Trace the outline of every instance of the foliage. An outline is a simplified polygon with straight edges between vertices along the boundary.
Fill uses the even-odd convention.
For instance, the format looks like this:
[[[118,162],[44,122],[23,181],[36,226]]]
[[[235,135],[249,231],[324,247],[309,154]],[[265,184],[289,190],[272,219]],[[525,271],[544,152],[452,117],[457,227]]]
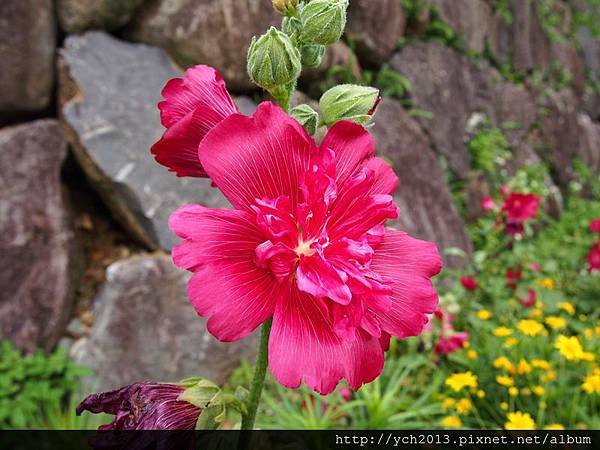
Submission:
[[[573,32],[575,32],[582,27],[588,29],[592,36],[596,39],[600,39],[600,0],[586,0],[585,2],[588,8],[584,10],[575,9],[573,16]]]
[[[472,164],[472,168],[481,170],[488,175],[493,175],[497,164],[503,166],[511,156],[508,143],[503,133],[500,129],[491,127],[486,125],[474,135],[467,145],[471,158]]]

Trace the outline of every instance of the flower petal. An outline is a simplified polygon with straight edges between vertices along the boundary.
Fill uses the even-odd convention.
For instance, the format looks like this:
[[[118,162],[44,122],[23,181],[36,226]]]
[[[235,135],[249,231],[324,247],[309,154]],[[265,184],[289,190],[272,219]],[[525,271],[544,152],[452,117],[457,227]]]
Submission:
[[[237,112],[237,108],[227,90],[221,74],[214,68],[203,65],[198,65],[185,71],[183,78],[175,78],[168,81],[163,90],[162,94],[165,100],[159,103],[162,124],[168,129],[198,107],[203,107],[216,113],[223,119]]]
[[[340,190],[345,180],[349,177],[354,174],[366,159],[372,157],[374,153],[374,145],[372,137],[362,126],[350,121],[343,121],[338,122],[330,128],[327,134],[320,145],[321,149],[330,149],[335,152],[337,171],[336,181]]]
[[[374,182],[369,193],[373,194],[387,194],[392,195],[396,190],[400,182],[392,167],[382,159],[377,157],[374,157],[367,160],[364,165],[366,167],[374,172]]]
[[[438,299],[437,293],[433,287],[430,278],[440,272],[442,265],[441,258],[435,243],[415,239],[400,231],[387,229],[382,243],[376,247],[371,264],[371,269],[393,282],[392,305],[388,312],[375,312],[380,320],[382,329],[390,334],[401,338],[418,335],[428,320],[426,314],[431,314],[436,310]]]
[[[251,118],[236,114],[224,120],[207,135],[199,147],[199,156],[203,166],[213,181],[236,208],[249,210],[257,199],[273,199],[283,195],[290,197],[294,208],[298,201],[300,175],[307,169],[311,153],[315,148],[315,144],[300,124],[272,102],[262,102]]]
[[[303,382],[312,389],[324,395],[331,393],[341,379],[345,378],[350,386],[356,390],[363,384],[371,381],[379,375],[383,367],[383,351],[379,339],[369,335],[361,329],[357,330],[354,340],[343,340],[333,330],[332,314],[328,310],[324,300],[315,298],[292,288],[282,300],[278,302],[275,310],[269,344],[269,364],[274,377],[286,387],[297,388]]]
[[[255,222],[252,214],[244,211],[223,209],[211,209],[196,205],[187,205],[174,212],[169,221],[170,228],[185,241],[173,249],[172,253],[175,264],[194,273],[188,285],[188,295],[198,314],[209,318],[207,325],[208,330],[221,341],[232,341],[241,339],[249,334],[272,315],[279,292],[280,287],[270,271],[258,267],[255,262],[255,248],[266,239]]]

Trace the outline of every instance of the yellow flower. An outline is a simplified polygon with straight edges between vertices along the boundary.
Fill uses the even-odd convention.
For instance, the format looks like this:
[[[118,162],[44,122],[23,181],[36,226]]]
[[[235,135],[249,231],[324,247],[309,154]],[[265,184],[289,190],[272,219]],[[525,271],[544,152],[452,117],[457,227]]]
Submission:
[[[462,344],[462,346],[464,349],[468,349],[470,347],[470,343],[468,341],[464,341]]]
[[[476,394],[479,399],[484,398],[486,397],[486,393],[482,390],[478,390]]]
[[[501,402],[500,404],[500,408],[505,411],[508,410],[509,405],[508,404],[507,402]]]
[[[535,429],[535,423],[530,414],[516,411],[518,412],[508,413],[507,416],[508,422],[505,423],[505,429],[510,430],[530,430]]]
[[[486,309],[481,309],[483,310],[479,310],[476,314],[477,318],[481,320],[489,320],[492,316],[491,312],[490,311]]]
[[[590,352],[583,352],[581,356],[581,360],[588,362],[593,362],[595,359],[595,354],[594,354]]]
[[[495,377],[497,378],[496,379],[497,383],[503,386],[509,387],[514,385],[514,381],[513,378],[507,376],[499,375]]]
[[[459,417],[452,415],[453,416],[448,416],[442,419],[441,421],[441,425],[446,428],[460,428],[462,425],[461,419]]]
[[[571,303],[567,302],[562,302],[558,304],[558,308],[565,311],[566,312],[571,316],[575,314],[575,308]]]
[[[589,394],[594,394],[592,393],[600,394],[600,375],[594,374],[590,374],[592,375],[587,375],[584,379],[582,386],[582,390]]]
[[[562,329],[566,327],[567,323],[565,319],[561,317],[557,316],[549,316],[545,319],[545,323],[553,329],[556,330]]]
[[[519,392],[518,388],[514,387],[510,387],[508,390],[508,392],[511,397],[515,397],[518,396]]]
[[[549,370],[551,367],[549,362],[545,360],[541,359],[533,359],[531,365],[535,368],[536,368],[544,370]]]
[[[530,312],[530,314],[529,317],[533,319],[538,319],[542,317],[543,315],[543,313],[541,309],[537,309],[537,308]]]
[[[590,340],[593,339],[594,335],[594,331],[590,328],[586,328],[584,331],[584,335],[586,339]]]
[[[508,348],[510,348],[514,346],[518,343],[518,341],[517,339],[513,337],[510,337],[506,339],[504,346]]]
[[[476,360],[478,356],[478,353],[474,350],[469,350],[467,353],[467,358],[470,360]]]
[[[544,306],[543,302],[538,300],[535,305],[536,307],[537,308],[541,310]]]
[[[526,360],[522,359],[518,362],[517,369],[518,374],[522,374],[520,375],[531,373],[532,369],[530,365]]]
[[[497,369],[502,369],[508,371],[512,371],[514,368],[513,364],[510,361],[507,357],[503,356],[496,358],[493,363],[493,367]]]
[[[552,423],[554,424],[549,424],[544,427],[545,430],[565,430],[565,427],[562,425],[558,423]]]
[[[532,387],[532,391],[535,395],[540,396],[544,395],[545,391],[544,387],[537,385],[539,386],[536,386]]]
[[[553,381],[557,378],[557,374],[556,371],[552,370],[550,370],[546,372],[541,378],[542,381],[548,383]]]
[[[511,335],[513,331],[509,328],[502,326],[499,327],[495,328],[493,331],[494,336],[499,337],[506,337]]]
[[[472,410],[472,404],[469,398],[463,398],[458,401],[456,405],[456,409],[457,413],[462,414],[468,413],[468,412]]]
[[[544,329],[543,325],[536,321],[532,320],[520,320],[517,325],[517,328],[524,334],[530,336],[535,336],[543,333]]]
[[[597,325],[594,329],[594,331],[596,335],[600,336],[600,325]]]
[[[442,408],[445,410],[447,410],[453,407],[455,403],[455,400],[452,398],[445,398],[442,403]]]
[[[535,283],[539,286],[546,289],[550,289],[550,290],[554,288],[554,281],[550,278],[545,278],[543,279],[537,279],[536,278]]]
[[[456,392],[460,391],[465,387],[477,388],[477,376],[470,371],[465,372],[453,374],[445,380],[445,384],[452,388]]]
[[[583,358],[583,349],[580,343],[578,338],[574,336],[570,337],[564,335],[560,335],[555,343],[555,347],[560,353],[563,356],[568,360],[572,360],[577,361]]]

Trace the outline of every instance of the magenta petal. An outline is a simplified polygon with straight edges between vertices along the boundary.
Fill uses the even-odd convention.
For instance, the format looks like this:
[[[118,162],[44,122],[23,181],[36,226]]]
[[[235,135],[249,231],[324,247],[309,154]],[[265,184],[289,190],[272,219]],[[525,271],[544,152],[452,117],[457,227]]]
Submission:
[[[224,120],[207,135],[199,147],[199,157],[206,171],[218,187],[236,208],[248,210],[259,199],[272,199],[288,195],[294,208],[297,203],[299,192],[300,176],[308,167],[310,156],[315,147],[314,143],[301,125],[273,103],[263,101],[251,118],[236,114]]]
[[[220,340],[226,341],[238,340],[246,336],[272,315],[279,292],[279,285],[269,270],[262,269],[255,264],[256,249],[265,239],[250,213],[237,210],[211,209],[196,205],[187,205],[174,212],[169,221],[169,225],[174,232],[185,240],[171,251],[175,264],[194,273],[188,285],[188,294],[198,314],[209,318],[207,326],[209,331]]]
[[[400,182],[400,181],[390,165],[382,159],[377,157],[369,158],[365,163],[365,167],[366,167],[374,172],[374,182],[369,193],[373,194],[387,194],[392,195],[396,190]]]
[[[230,115],[237,112],[237,108],[227,90],[221,74],[214,68],[203,65],[198,65],[185,71],[183,78],[171,79],[165,86],[162,93],[165,100],[159,103],[162,124],[168,129],[198,107],[203,107],[214,112],[220,116],[221,120]]]
[[[382,243],[376,247],[371,266],[372,270],[393,281],[392,305],[390,311],[383,313],[376,313],[380,320],[382,329],[390,334],[401,338],[418,335],[422,330],[427,321],[427,314],[433,313],[436,309],[438,301],[438,296],[432,285],[430,278],[440,272],[442,265],[441,259],[436,244],[412,238],[403,232],[387,229]]]
[[[341,338],[334,332],[331,314],[328,310],[324,301],[293,289],[286,296],[285,300],[279,301],[275,310],[269,344],[269,364],[274,377],[283,385],[290,388],[297,388],[303,382],[312,389],[324,395],[331,393],[342,378],[346,379],[349,385],[356,390],[363,384],[371,381],[379,375],[383,367],[383,351],[379,339],[369,335],[362,330],[357,330],[354,340],[349,341]]]

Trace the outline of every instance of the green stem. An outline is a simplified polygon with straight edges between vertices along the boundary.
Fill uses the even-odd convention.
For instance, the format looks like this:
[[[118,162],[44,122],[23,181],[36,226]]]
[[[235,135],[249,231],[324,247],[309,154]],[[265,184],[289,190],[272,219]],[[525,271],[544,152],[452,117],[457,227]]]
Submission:
[[[242,416],[241,430],[249,430],[253,429],[257,411],[264,383],[266,372],[268,365],[268,344],[272,321],[270,318],[262,327],[259,347],[254,374],[246,407],[248,412]]]

